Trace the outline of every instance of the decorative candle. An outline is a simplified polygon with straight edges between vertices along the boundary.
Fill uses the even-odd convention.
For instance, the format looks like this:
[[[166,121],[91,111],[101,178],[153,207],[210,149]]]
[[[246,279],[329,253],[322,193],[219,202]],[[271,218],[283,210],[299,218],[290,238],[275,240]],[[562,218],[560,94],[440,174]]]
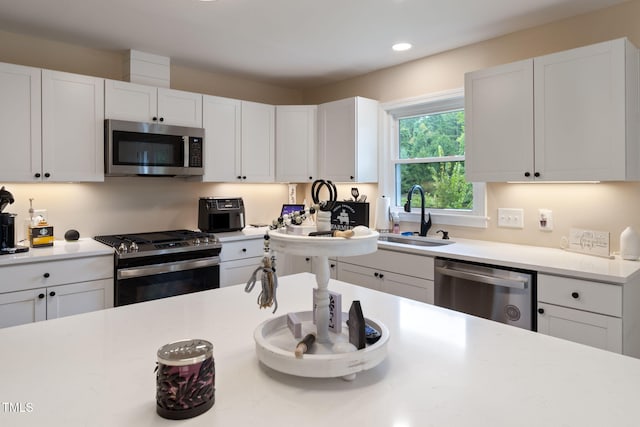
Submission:
[[[215,399],[215,365],[212,353],[214,348],[210,342],[200,339],[192,339],[166,344],[158,350],[156,374],[157,383],[156,388],[156,407],[158,415],[170,419],[185,419],[197,416],[205,412],[213,406]]]

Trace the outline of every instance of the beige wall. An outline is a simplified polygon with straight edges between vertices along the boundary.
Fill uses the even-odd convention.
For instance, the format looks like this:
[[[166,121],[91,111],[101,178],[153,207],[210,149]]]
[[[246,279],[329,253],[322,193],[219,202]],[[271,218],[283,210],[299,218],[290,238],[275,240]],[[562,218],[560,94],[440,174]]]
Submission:
[[[634,0],[607,9],[467,46],[335,84],[301,91],[288,89],[226,75],[211,73],[175,64],[171,68],[171,86],[178,89],[277,104],[317,103],[356,95],[370,97],[385,102],[408,98],[462,86],[465,72],[507,62],[624,36],[640,47],[640,0]],[[268,222],[278,214],[280,203],[287,202],[287,185],[206,184],[167,179],[111,178],[101,184],[5,184],[19,200],[7,210],[25,216],[29,198],[35,198],[35,208],[48,208],[51,220],[58,229],[78,228],[83,235],[180,227],[195,228],[197,197],[204,195],[243,196],[247,205],[248,222]],[[571,226],[611,231],[612,247],[617,250],[619,234],[627,224],[640,228],[640,183],[603,183],[596,184],[491,184],[487,187],[489,224],[488,229],[469,229],[448,227],[453,237],[467,237],[546,246],[558,246],[561,236],[566,235]],[[123,53],[98,50],[0,31],[0,61],[15,63],[116,79],[121,79]],[[497,207],[519,207],[525,210],[525,230],[496,228]],[[539,208],[553,209],[555,228],[551,233],[538,231],[535,220]],[[376,185],[357,185],[373,201],[376,196]],[[348,198],[350,185],[339,186],[340,198]],[[308,186],[299,186],[298,199],[308,198]],[[402,224],[406,228],[415,228],[409,224]]]

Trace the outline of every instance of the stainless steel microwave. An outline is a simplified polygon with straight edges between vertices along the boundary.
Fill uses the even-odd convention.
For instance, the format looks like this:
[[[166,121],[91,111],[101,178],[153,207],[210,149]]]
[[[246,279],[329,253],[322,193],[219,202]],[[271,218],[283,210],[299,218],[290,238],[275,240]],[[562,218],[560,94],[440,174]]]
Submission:
[[[112,176],[140,175],[145,176],[202,176],[204,172],[204,129],[169,125],[154,123],[136,122],[108,119],[105,122],[105,175]]]

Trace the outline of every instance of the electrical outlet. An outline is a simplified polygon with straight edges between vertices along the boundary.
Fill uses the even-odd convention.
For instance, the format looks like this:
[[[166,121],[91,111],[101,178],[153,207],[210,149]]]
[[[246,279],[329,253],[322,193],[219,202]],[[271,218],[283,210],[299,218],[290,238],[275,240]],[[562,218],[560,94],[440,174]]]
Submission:
[[[523,209],[517,208],[498,208],[498,227],[524,229],[524,214]]]
[[[538,226],[541,231],[553,231],[553,215],[551,209],[538,209]]]

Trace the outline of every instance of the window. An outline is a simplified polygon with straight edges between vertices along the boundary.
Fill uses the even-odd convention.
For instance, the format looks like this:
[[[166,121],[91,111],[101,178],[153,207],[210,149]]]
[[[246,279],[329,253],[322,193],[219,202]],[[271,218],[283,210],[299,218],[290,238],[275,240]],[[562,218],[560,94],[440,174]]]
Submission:
[[[464,175],[465,146],[464,135],[464,100],[462,90],[456,90],[399,103],[383,105],[387,118],[387,128],[385,145],[388,155],[383,157],[383,165],[384,171],[381,183],[383,194],[391,196],[392,204],[392,211],[401,213],[402,221],[417,221],[421,200],[418,191],[412,196],[412,214],[405,214],[403,208],[408,193],[414,184],[419,184],[425,191],[425,205],[436,223],[480,227],[486,227],[485,185],[480,183],[468,183]]]

